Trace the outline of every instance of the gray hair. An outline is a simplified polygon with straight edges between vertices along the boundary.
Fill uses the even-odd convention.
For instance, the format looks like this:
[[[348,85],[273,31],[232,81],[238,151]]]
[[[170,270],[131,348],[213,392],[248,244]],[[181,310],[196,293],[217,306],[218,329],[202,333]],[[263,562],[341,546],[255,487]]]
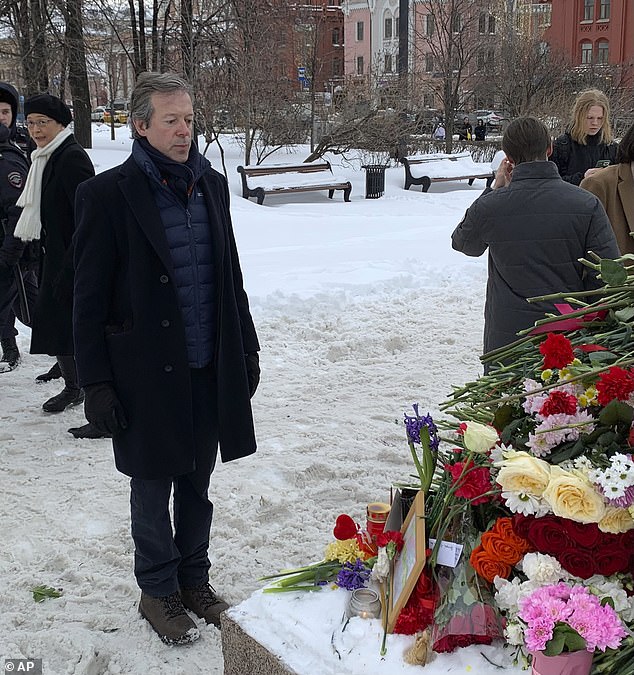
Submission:
[[[139,74],[130,99],[130,107],[129,124],[133,138],[138,140],[142,137],[137,131],[134,124],[135,121],[142,121],[149,127],[154,110],[151,98],[154,93],[167,93],[184,92],[193,98],[190,85],[181,77],[174,73],[143,72]]]

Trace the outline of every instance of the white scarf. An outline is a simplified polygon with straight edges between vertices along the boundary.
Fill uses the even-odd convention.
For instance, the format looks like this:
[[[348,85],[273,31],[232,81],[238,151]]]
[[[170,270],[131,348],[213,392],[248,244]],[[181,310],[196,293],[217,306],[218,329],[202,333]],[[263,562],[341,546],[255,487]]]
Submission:
[[[28,173],[24,189],[15,204],[23,209],[14,232],[14,236],[24,241],[40,239],[41,225],[40,215],[41,203],[42,181],[44,169],[51,155],[73,132],[67,127],[61,131],[44,147],[35,149],[31,156],[31,166]]]

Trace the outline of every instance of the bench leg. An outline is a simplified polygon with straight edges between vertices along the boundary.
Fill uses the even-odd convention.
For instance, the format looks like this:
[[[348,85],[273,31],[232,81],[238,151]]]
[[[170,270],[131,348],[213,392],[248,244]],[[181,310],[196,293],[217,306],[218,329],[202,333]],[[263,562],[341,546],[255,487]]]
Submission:
[[[331,199],[333,198],[334,193],[334,189],[329,189],[328,192],[328,198]]]
[[[258,189],[253,191],[253,196],[255,196],[257,200],[258,205],[264,204],[263,203],[265,197],[265,193],[263,189]]]
[[[491,185],[495,177],[496,176],[492,175],[486,179],[486,186],[488,189]]]
[[[343,193],[344,195],[344,200],[345,202],[349,202],[351,201],[350,196],[352,188],[351,186],[349,187],[344,189]]]
[[[468,185],[471,186],[473,185],[475,179],[474,178],[470,178],[468,181]]]
[[[422,176],[422,191],[426,193],[429,189],[431,185],[431,180],[428,176],[424,176],[423,178]]]

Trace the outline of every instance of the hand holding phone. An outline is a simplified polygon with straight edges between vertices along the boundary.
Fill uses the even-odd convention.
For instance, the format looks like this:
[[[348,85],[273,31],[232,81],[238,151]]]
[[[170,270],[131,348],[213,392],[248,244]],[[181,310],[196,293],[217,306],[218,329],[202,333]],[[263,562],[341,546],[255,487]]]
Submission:
[[[596,164],[596,168],[604,168],[608,166],[610,166],[611,162],[609,159],[599,159]]]

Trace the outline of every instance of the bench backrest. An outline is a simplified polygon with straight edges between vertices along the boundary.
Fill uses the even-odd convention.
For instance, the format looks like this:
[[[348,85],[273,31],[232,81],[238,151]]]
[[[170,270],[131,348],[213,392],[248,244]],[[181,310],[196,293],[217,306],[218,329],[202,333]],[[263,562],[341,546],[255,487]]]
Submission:
[[[265,175],[271,175],[287,173],[310,173],[326,171],[331,171],[331,164],[327,161],[316,163],[306,163],[295,165],[262,165],[251,167],[244,167],[240,166],[236,169],[242,174],[249,177],[253,177]]]
[[[449,160],[450,161],[457,161],[467,157],[471,157],[470,153],[463,153],[461,154],[434,156],[424,157],[426,156],[414,156],[404,157],[401,159],[402,163],[411,165],[412,164],[417,164]]]

